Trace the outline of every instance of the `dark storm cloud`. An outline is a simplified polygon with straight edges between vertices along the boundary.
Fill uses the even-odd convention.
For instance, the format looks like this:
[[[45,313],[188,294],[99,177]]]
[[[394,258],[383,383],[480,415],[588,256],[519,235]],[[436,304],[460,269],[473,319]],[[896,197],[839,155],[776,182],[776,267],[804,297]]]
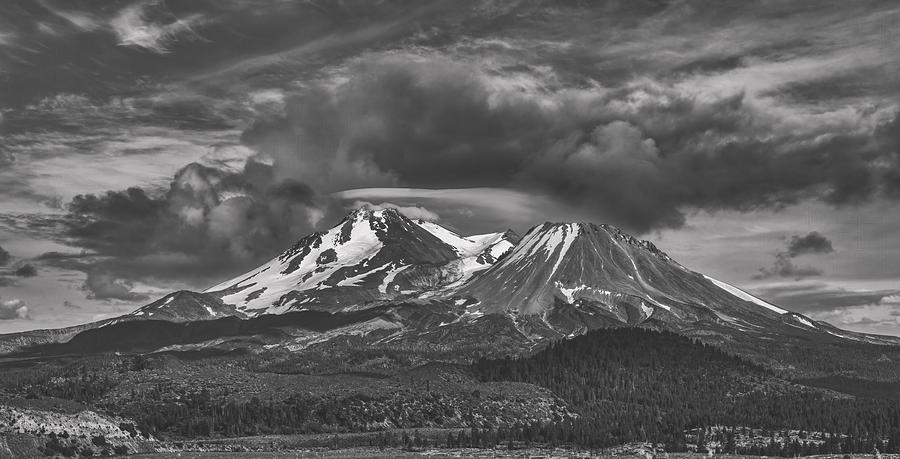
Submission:
[[[84,258],[89,256],[84,250],[80,253],[64,253],[56,251],[44,252],[46,253],[41,254],[34,258],[35,260],[44,261],[51,261],[74,260]]]
[[[267,190],[267,196],[277,199],[282,199],[294,202],[312,205],[315,192],[307,185],[290,179],[283,182],[275,184]]]
[[[18,281],[15,279],[9,277],[1,276],[0,277],[0,287],[10,287],[19,285]]]
[[[786,253],[792,257],[808,254],[821,254],[830,253],[834,251],[831,241],[819,233],[814,231],[802,236],[792,236],[787,245],[787,249]]]
[[[29,264],[23,264],[15,269],[14,274],[15,276],[28,278],[29,277],[34,277],[38,275],[37,269],[33,265]]]
[[[806,255],[826,254],[834,252],[831,241],[820,233],[814,231],[802,236],[793,235],[787,242],[784,250],[776,252],[773,267],[761,268],[754,278],[763,279],[774,277],[781,277],[794,278],[798,280],[808,277],[819,276],[823,274],[822,270],[808,265],[802,266],[795,263],[793,259],[799,256]]]
[[[477,67],[415,56],[373,56],[347,72],[351,79],[332,92],[316,87],[288,100],[285,115],[259,119],[244,135],[245,142],[276,159],[276,171],[327,191],[354,187],[398,185],[422,187],[511,186],[548,194],[592,212],[596,216],[641,232],[660,227],[680,227],[684,221],[684,208],[749,210],[780,207],[811,198],[837,205],[864,202],[889,189],[882,170],[887,155],[868,134],[852,127],[808,126],[787,133],[777,125],[784,121],[747,102],[743,93],[702,100],[669,86],[645,82],[614,90],[571,90],[531,93],[502,89]]]
[[[772,267],[760,268],[758,273],[753,276],[754,279],[765,279],[775,277],[793,278],[799,280],[809,277],[820,276],[824,273],[821,269],[808,265],[796,265],[791,256],[782,252],[775,254],[775,258]]]
[[[11,260],[12,258],[11,254],[7,251],[0,247],[0,267],[7,265]]]
[[[177,173],[168,191],[162,196],[151,196],[139,188],[108,192],[103,195],[77,195],[69,205],[68,234],[82,246],[94,250],[101,260],[92,264],[100,270],[85,282],[85,288],[99,298],[138,299],[104,273],[115,272],[121,277],[150,275],[161,277],[203,279],[207,276],[241,270],[269,257],[312,229],[328,208],[329,202],[316,197],[308,186],[292,180],[275,181],[272,166],[250,161],[242,172],[225,172],[195,163],[187,166]]]
[[[886,192],[892,199],[900,199],[900,115],[890,123],[879,127],[876,137],[879,140],[881,148],[888,153],[887,167],[884,173],[884,177]]]
[[[161,126],[205,140],[200,130],[246,129],[242,140],[262,156],[237,174],[191,164],[178,173],[167,192],[106,184],[115,191],[78,197],[70,204],[65,236],[91,251],[91,257],[45,261],[118,276],[97,286],[121,285],[122,278],[190,278],[240,271],[274,254],[321,223],[336,221],[327,193],[362,187],[403,186],[427,188],[486,186],[513,190],[577,215],[642,231],[682,225],[690,211],[776,209],[806,200],[820,200],[840,207],[883,197],[900,200],[899,118],[893,110],[883,60],[895,59],[892,44],[873,49],[869,22],[894,15],[889,2],[863,7],[851,2],[828,8],[758,1],[674,2],[315,1],[232,0],[83,2],[18,0],[0,5],[0,29],[13,31],[0,38],[0,100],[18,110],[4,111],[1,136],[14,139],[17,152],[55,151],[57,142],[81,152],[93,152],[117,130],[129,137],[134,127]],[[815,267],[796,266],[788,254],[771,271],[793,277],[817,274]],[[858,76],[878,104],[850,103],[861,92],[851,82]],[[272,91],[275,102],[255,106],[256,91]],[[121,299],[134,293],[130,287],[116,293]]]
[[[144,301],[149,299],[148,295],[138,293],[133,291],[133,284],[126,280],[118,279],[110,273],[95,271],[89,271],[87,277],[81,288],[86,291],[89,299],[107,300],[138,301]]]

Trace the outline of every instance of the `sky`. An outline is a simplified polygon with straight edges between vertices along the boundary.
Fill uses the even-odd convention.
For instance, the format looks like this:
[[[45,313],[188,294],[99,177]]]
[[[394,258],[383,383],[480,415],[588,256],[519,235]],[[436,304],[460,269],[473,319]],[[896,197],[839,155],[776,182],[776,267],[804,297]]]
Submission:
[[[365,204],[398,207],[407,215],[433,220],[467,235],[511,228],[521,233],[543,221],[589,221],[613,224],[653,242],[685,266],[736,285],[785,308],[855,331],[900,335],[900,30],[900,4],[894,1],[680,0],[557,1],[527,0],[7,0],[0,11],[0,333],[67,326],[124,314],[175,289],[201,290],[268,260],[305,234],[335,225],[349,209]]]

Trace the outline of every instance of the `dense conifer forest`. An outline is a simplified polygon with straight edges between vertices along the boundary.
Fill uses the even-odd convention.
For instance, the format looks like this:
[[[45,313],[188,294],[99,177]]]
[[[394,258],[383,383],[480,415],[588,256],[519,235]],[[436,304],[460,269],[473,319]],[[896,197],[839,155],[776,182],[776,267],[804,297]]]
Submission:
[[[791,455],[796,453],[871,452],[873,447],[892,452],[900,450],[900,402],[883,398],[863,397],[852,398],[834,392],[806,387],[780,379],[770,372],[717,349],[672,333],[630,328],[593,331],[585,335],[555,343],[533,356],[519,359],[480,360],[472,366],[485,380],[522,381],[546,387],[561,397],[581,415],[577,420],[553,426],[554,436],[584,446],[610,446],[627,442],[646,441],[665,444],[668,451],[683,451],[688,442],[701,443],[706,439],[691,438],[690,430],[708,430],[716,426],[726,452]],[[787,444],[740,450],[725,438],[749,426],[771,432],[793,429],[823,433],[825,437],[816,447]]]

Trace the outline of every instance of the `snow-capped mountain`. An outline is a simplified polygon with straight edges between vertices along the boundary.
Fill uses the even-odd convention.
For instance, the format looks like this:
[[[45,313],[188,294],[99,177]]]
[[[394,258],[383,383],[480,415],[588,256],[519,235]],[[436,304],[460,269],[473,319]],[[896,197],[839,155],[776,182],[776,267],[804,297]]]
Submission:
[[[327,231],[311,234],[274,259],[250,272],[207,289],[204,294],[220,299],[223,304],[232,306],[237,313],[250,317],[262,314],[279,314],[290,311],[307,310],[335,311],[399,299],[439,295],[463,284],[475,274],[488,268],[513,247],[517,239],[514,233],[509,232],[463,237],[439,225],[421,220],[412,220],[392,209],[379,210],[359,209],[349,214],[341,223]]]
[[[520,315],[539,315],[554,328],[574,331],[615,324],[660,323],[680,327],[703,321],[723,323],[741,330],[760,329],[775,321],[815,329],[815,323],[750,295],[735,287],[689,270],[676,262],[649,242],[637,239],[612,226],[586,223],[546,223],[530,230],[510,254],[454,294],[466,300],[470,312],[481,314],[510,313]]]
[[[364,208],[353,211],[333,228],[304,237],[278,257],[245,274],[213,286],[202,293],[176,292],[132,313],[129,318],[186,321],[233,316],[247,318],[298,311],[348,312],[415,302],[445,309],[454,320],[441,320],[437,329],[423,329],[414,321],[393,327],[396,333],[439,334],[482,320],[504,321],[529,340],[567,336],[603,326],[644,325],[698,335],[727,331],[739,333],[806,332],[842,338],[861,339],[860,335],[840,330],[776,306],[725,283],[683,267],[649,241],[639,240],[611,225],[587,223],[545,223],[531,228],[522,239],[510,231],[465,237],[436,223],[411,219],[392,209],[376,210]]]
[[[183,323],[207,322],[203,337],[224,333],[217,339],[184,336],[188,348],[220,347],[231,348],[248,347],[281,348],[292,351],[338,339],[375,344],[430,346],[481,353],[527,351],[553,340],[601,327],[638,326],[665,329],[704,340],[750,357],[777,362],[780,346],[859,341],[878,344],[900,344],[900,339],[849,332],[780,308],[728,284],[685,268],[649,242],[639,240],[612,226],[587,223],[544,223],[533,228],[521,239],[510,231],[466,237],[432,222],[409,219],[395,210],[357,209],[331,229],[306,236],[276,258],[251,271],[200,292],[174,292],[125,316],[89,324],[62,334],[36,334],[2,337],[0,348],[19,349],[31,344],[70,340],[74,334],[93,329],[102,332],[85,339],[95,344],[141,330],[139,322],[150,320],[159,328],[161,321]],[[267,330],[264,335],[251,335],[255,329]]]

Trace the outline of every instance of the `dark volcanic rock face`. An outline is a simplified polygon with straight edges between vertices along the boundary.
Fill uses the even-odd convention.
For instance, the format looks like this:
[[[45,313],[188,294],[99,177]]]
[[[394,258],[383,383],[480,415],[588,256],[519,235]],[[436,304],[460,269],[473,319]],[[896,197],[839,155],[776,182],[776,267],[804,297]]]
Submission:
[[[246,316],[231,306],[224,303],[214,296],[206,294],[188,291],[178,291],[168,295],[129,314],[129,318],[161,320],[176,322],[186,322],[219,318],[233,316],[241,318]]]

